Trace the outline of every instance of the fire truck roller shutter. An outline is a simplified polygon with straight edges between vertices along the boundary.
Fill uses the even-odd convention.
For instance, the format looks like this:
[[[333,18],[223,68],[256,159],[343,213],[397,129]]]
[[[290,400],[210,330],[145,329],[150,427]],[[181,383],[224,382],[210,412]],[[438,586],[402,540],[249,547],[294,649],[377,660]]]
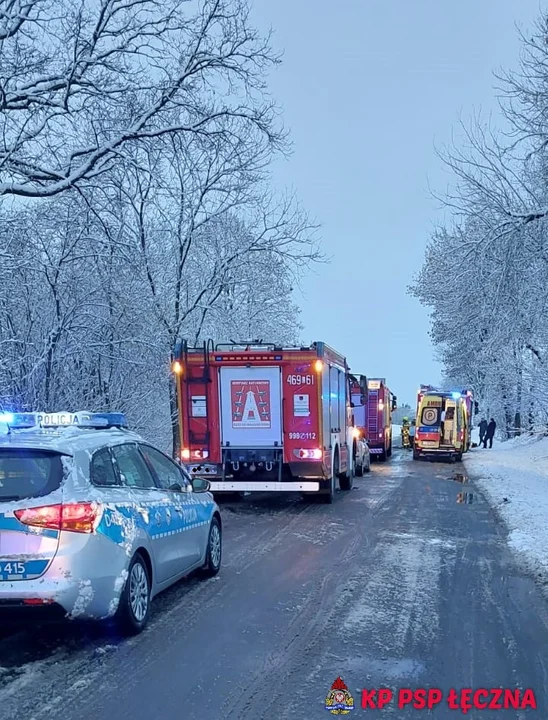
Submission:
[[[220,367],[220,378],[221,437],[223,446],[247,448],[282,446],[281,367]]]

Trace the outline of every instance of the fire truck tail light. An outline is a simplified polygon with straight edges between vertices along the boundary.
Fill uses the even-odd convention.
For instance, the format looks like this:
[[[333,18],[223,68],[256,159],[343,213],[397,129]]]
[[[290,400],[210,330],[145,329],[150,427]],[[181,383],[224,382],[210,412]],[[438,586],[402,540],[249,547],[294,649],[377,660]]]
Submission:
[[[184,460],[189,460],[190,458],[190,449],[186,448],[183,448],[181,452],[181,458]]]
[[[323,454],[321,448],[316,448],[312,449],[300,449],[295,451],[295,454],[301,459],[309,459],[318,460],[322,459]]]
[[[179,361],[175,361],[172,365],[172,370],[175,374],[179,375],[182,374],[183,370],[183,366],[182,365]]]
[[[353,431],[353,437],[357,439],[359,439],[361,435],[361,433],[359,429],[358,428],[354,428]]]
[[[378,405],[378,409],[381,410],[385,409],[384,408],[384,404],[383,401],[379,401]]]
[[[314,367],[317,373],[321,372],[323,368],[323,362],[320,360],[316,360],[314,364]]]

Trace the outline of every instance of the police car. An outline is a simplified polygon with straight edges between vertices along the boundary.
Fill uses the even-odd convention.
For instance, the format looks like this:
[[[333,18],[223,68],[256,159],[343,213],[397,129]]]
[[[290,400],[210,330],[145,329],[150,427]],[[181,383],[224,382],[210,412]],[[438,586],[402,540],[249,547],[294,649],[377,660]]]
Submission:
[[[147,625],[151,598],[197,568],[207,577],[217,574],[221,566],[222,528],[220,513],[205,479],[191,478],[184,469],[130,430],[122,413],[0,413],[0,613],[47,618],[114,619],[125,632],[135,635]]]

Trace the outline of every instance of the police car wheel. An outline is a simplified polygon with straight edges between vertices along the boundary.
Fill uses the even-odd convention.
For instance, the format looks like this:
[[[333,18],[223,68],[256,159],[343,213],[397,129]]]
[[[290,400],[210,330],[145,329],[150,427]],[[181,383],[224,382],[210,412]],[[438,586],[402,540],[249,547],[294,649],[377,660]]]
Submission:
[[[135,635],[141,632],[147,624],[150,608],[150,580],[148,570],[144,560],[138,552],[133,558],[128,569],[128,575],[124,589],[120,599],[118,611],[118,623],[125,634]]]
[[[220,524],[217,518],[213,517],[211,524],[209,534],[208,544],[206,554],[206,561],[202,569],[202,573],[204,576],[211,577],[217,575],[221,567],[222,551],[222,533]]]

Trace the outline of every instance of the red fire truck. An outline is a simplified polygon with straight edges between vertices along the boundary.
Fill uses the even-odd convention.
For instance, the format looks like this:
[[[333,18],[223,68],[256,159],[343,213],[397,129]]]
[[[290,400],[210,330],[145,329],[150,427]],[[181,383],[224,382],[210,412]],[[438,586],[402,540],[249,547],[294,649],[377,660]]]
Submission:
[[[384,378],[368,379],[367,386],[367,420],[366,438],[371,454],[384,461],[392,455],[392,412],[397,408],[397,397],[390,392]]]
[[[350,401],[349,370],[345,357],[321,342],[314,343],[309,347],[280,347],[267,343],[215,344],[210,340],[201,347],[191,347],[185,342],[178,344],[173,357],[173,370],[176,378],[181,458],[191,473],[209,478],[212,492],[296,491],[320,496],[327,502],[333,502],[337,481],[341,490],[350,490],[353,484],[354,438]]]

